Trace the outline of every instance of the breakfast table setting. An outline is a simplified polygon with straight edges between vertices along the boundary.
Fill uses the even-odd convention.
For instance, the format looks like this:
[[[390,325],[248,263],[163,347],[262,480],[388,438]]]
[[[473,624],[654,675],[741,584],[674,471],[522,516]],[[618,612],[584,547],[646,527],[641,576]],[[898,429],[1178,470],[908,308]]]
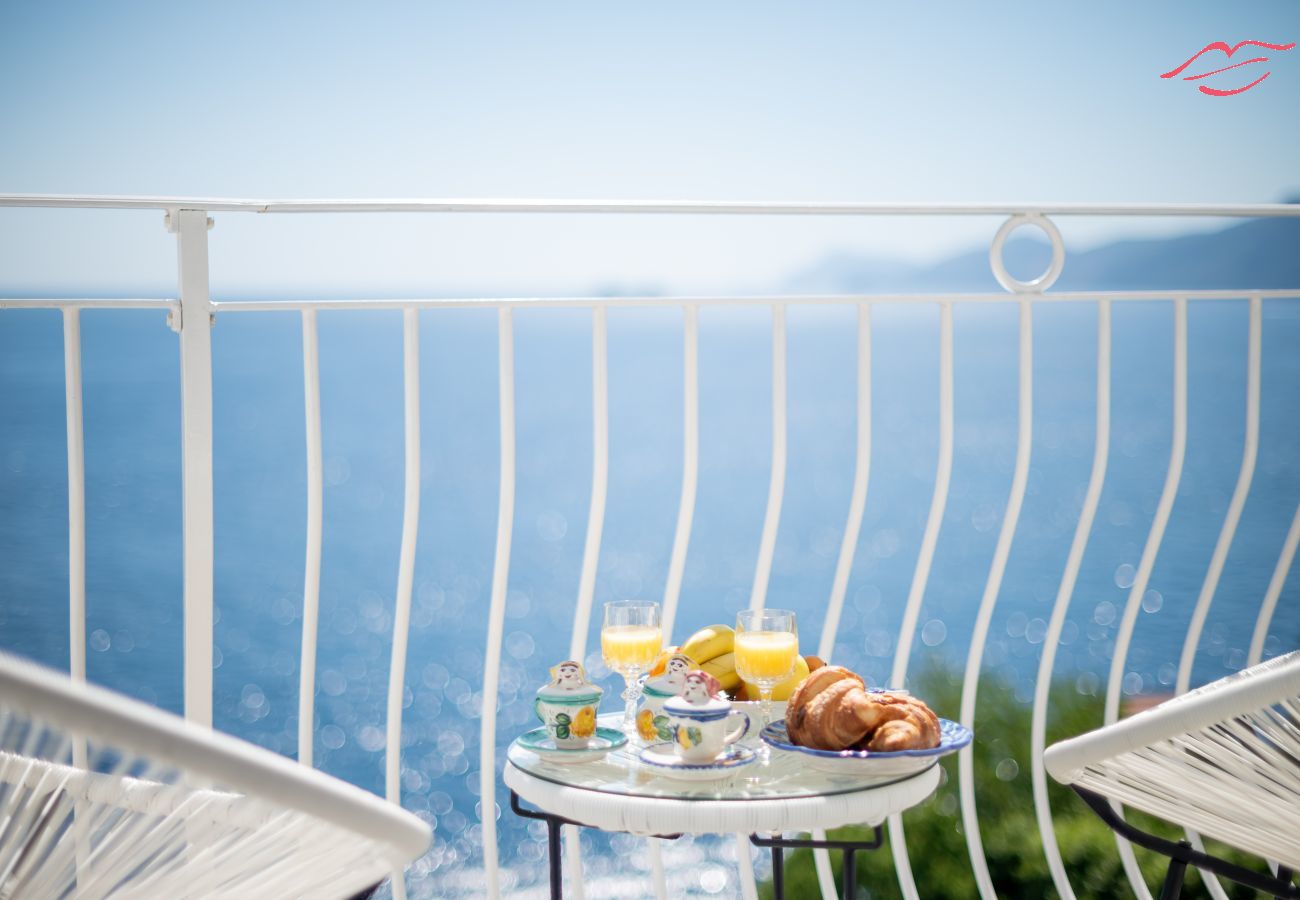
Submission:
[[[560,827],[570,825],[670,839],[686,834],[739,833],[771,852],[774,897],[784,898],[784,850],[805,848],[842,850],[844,897],[856,896],[854,853],[880,847],[884,819],[926,800],[941,783],[939,759],[970,744],[974,735],[959,723],[938,717],[922,700],[905,691],[871,689],[854,671],[799,653],[795,614],[789,610],[759,609],[739,612],[735,627],[714,624],[696,632],[679,647],[662,647],[658,604],[646,600],[606,603],[601,637],[604,665],[624,678],[623,714],[601,712],[602,687],[589,680],[580,662],[566,659],[550,670],[551,680],[537,691],[533,707],[542,725],[517,737],[508,748],[503,776],[515,814],[547,824],[551,898],[563,897]],[[849,825],[865,826],[871,835],[864,839],[818,839],[803,835]]]

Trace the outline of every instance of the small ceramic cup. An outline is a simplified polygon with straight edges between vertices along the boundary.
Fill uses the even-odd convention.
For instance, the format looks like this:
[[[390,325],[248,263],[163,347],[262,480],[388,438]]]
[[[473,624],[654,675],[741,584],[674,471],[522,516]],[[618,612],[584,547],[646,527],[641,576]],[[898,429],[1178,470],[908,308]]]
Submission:
[[[554,680],[537,691],[533,708],[559,749],[584,749],[596,731],[596,717],[603,691],[599,686],[587,681],[580,665],[574,662],[564,662],[552,670]]]
[[[663,711],[664,702],[679,695],[685,687],[685,675],[696,668],[692,660],[683,654],[677,653],[668,659],[663,670],[659,675],[649,678],[644,685],[641,698],[641,708],[637,715],[636,724],[639,737],[646,742],[674,740],[668,726],[668,718]]]
[[[683,761],[694,763],[706,762],[716,758],[728,746],[743,738],[750,726],[749,716],[744,713],[732,710],[730,701],[713,697],[702,703],[694,703],[682,697],[674,697],[664,701],[663,710],[668,718],[668,729],[676,752]],[[730,725],[732,719],[740,719],[738,724]]]

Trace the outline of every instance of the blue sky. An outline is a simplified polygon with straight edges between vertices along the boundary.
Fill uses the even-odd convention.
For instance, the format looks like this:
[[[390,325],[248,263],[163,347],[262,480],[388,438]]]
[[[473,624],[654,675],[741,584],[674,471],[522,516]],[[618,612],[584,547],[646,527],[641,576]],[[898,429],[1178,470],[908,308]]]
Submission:
[[[1128,3],[692,3],[607,3],[7,4],[0,8],[0,191],[291,197],[457,196],[869,201],[1271,201],[1300,191],[1300,49],[1275,55],[1269,81],[1235,98],[1206,97],[1187,83],[1157,77],[1212,40],[1292,41],[1300,37],[1300,6],[1286,2],[1242,4]],[[226,215],[211,236],[215,294],[550,292],[615,285],[687,290],[767,290],[832,249],[927,260],[989,239],[997,221],[875,222],[835,219],[556,218],[264,217]],[[172,291],[174,250],[154,213],[77,214],[0,210],[0,284],[6,291],[64,287],[112,292]],[[1118,234],[1170,230],[1168,223],[1062,222],[1068,243],[1085,247]]]

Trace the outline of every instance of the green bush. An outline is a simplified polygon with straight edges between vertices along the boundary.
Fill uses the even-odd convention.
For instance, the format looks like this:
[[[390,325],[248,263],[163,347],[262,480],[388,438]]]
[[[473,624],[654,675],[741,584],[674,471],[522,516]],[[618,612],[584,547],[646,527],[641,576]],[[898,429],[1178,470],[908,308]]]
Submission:
[[[1029,748],[1031,708],[1016,700],[1013,685],[988,673],[981,680],[975,726],[974,761],[977,809],[990,875],[1000,898],[1043,898],[1056,896],[1034,815]],[[905,832],[917,888],[921,897],[975,900],[979,897],[965,840],[958,798],[956,756],[943,759],[944,777],[934,795],[904,815]],[[1112,833],[1078,797],[1048,778],[1057,841],[1072,885],[1079,898],[1129,898],[1134,895],[1124,872]],[[1072,682],[1052,686],[1046,743],[1096,728],[1102,721],[1102,699],[1078,694]],[[879,900],[901,898],[886,831],[886,844],[879,851],[857,853],[859,896]],[[931,664],[915,681],[913,690],[943,716],[955,718],[960,705],[960,677],[938,664]],[[786,896],[792,900],[820,896],[810,850],[786,854]],[[1135,847],[1146,882],[1157,896],[1168,863],[1164,857]],[[1151,832],[1177,841],[1183,834],[1167,823],[1128,811],[1129,820]],[[1210,896],[1197,876],[1189,872],[1182,897],[1203,898]],[[1209,851],[1257,869],[1263,864],[1215,845]],[[1223,881],[1230,898],[1254,898],[1254,892]],[[831,835],[870,837],[866,828],[844,828]],[[840,853],[831,851],[832,863],[840,884]],[[772,897],[771,884],[765,884],[762,896]]]

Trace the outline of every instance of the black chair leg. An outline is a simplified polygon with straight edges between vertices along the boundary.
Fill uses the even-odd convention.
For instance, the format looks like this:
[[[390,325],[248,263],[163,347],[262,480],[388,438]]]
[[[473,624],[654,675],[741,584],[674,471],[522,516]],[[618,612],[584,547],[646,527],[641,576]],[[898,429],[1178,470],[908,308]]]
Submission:
[[[1173,858],[1170,862],[1160,896],[1160,900],[1176,900],[1180,896],[1184,881],[1187,864],[1183,859]],[[1178,846],[1190,848],[1190,844],[1185,841],[1181,841]]]

